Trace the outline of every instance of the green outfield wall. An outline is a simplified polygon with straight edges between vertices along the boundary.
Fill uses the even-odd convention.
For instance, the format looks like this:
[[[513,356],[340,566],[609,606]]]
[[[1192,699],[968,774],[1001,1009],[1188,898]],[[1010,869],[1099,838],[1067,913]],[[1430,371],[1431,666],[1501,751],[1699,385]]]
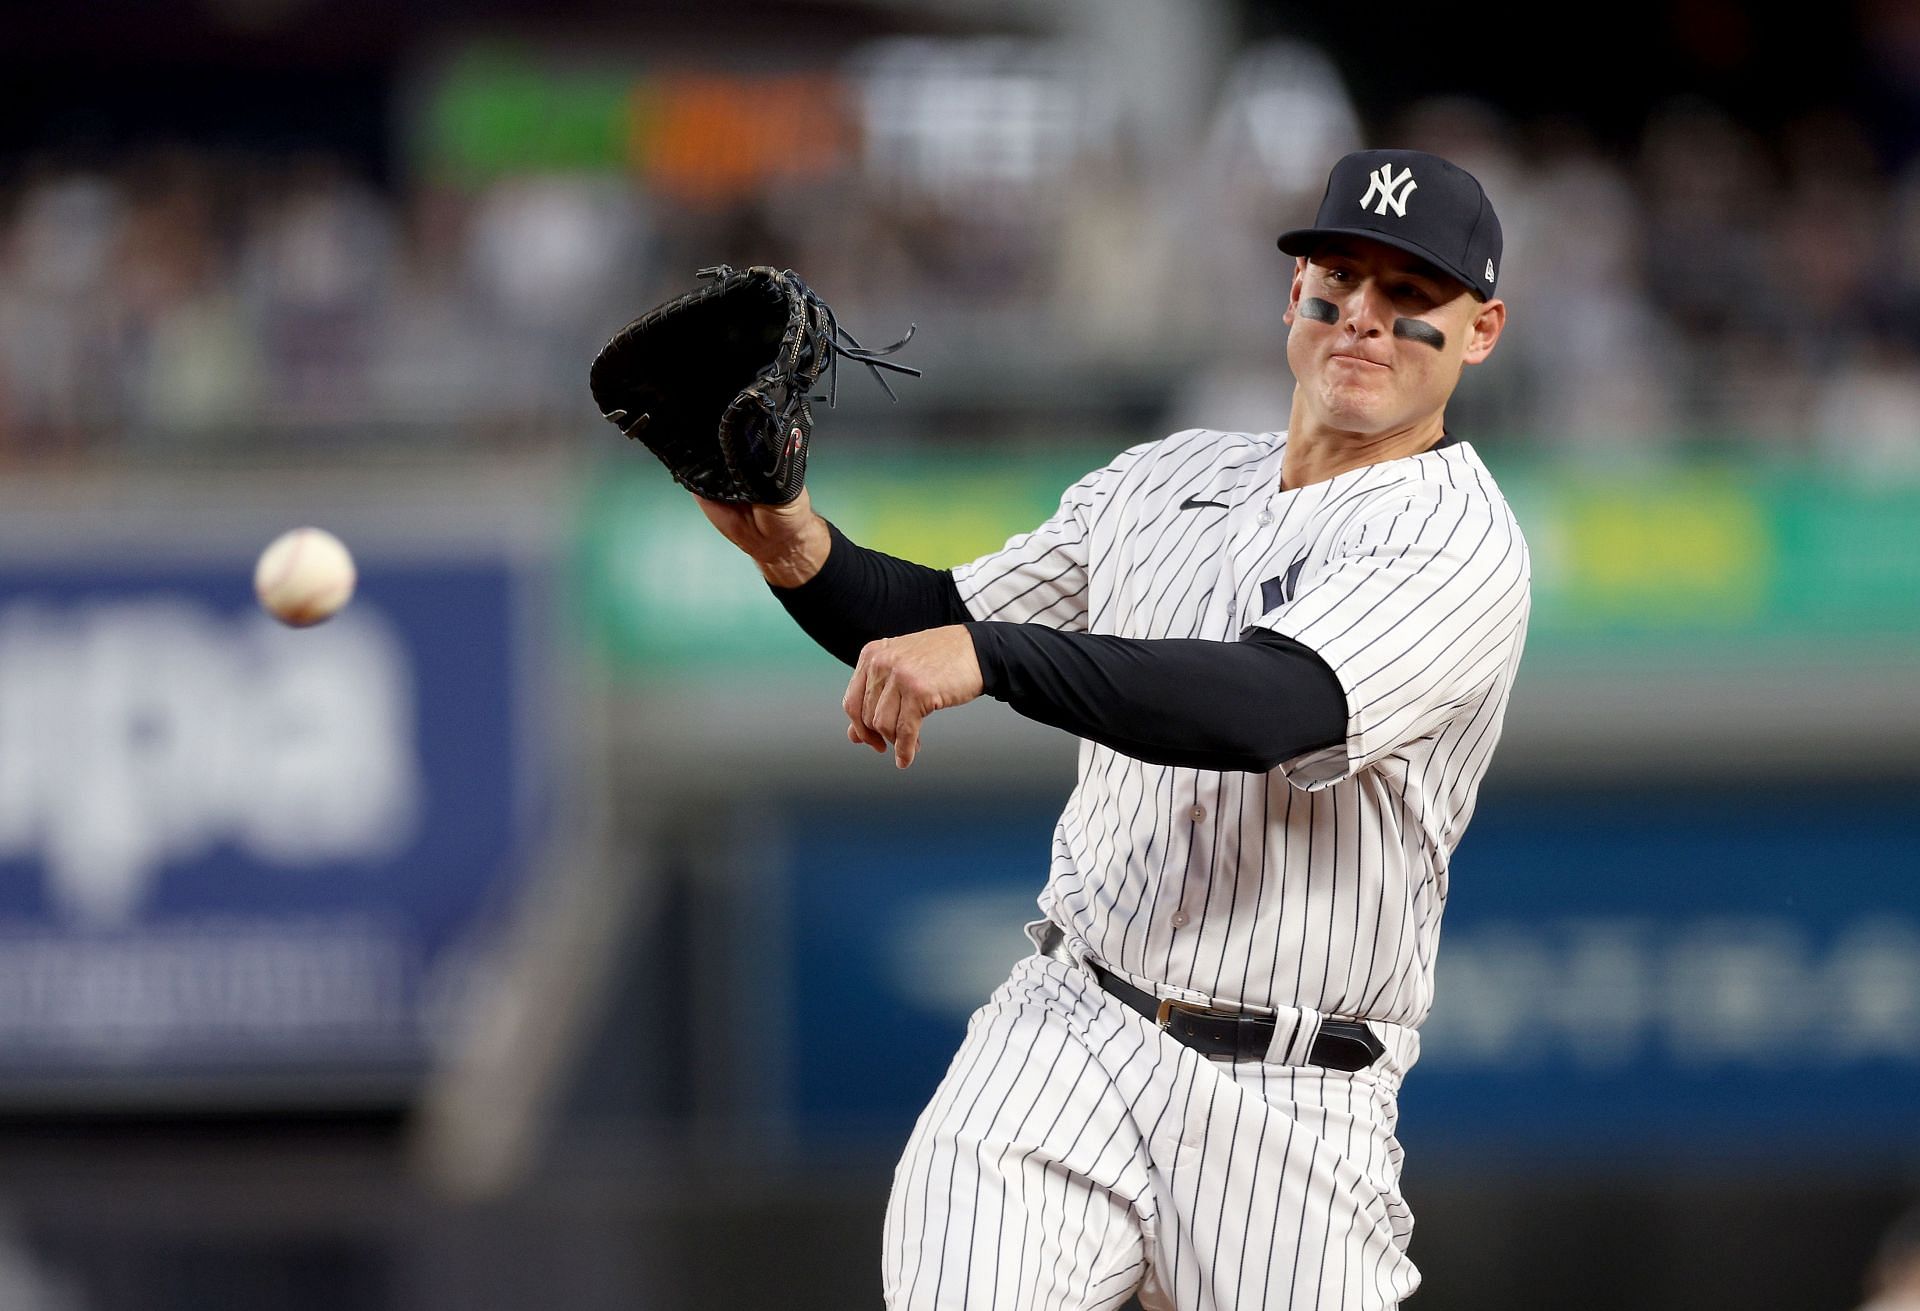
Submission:
[[[1698,465],[1612,474],[1496,460],[1493,466],[1516,510],[1532,550],[1535,586],[1528,659],[1532,666],[1626,661],[1659,666],[1785,664],[1860,658],[1920,664],[1920,482],[1870,483],[1793,469]],[[696,676],[704,670],[777,665],[814,654],[748,563],[707,524],[690,498],[648,459],[602,464],[582,491],[573,576],[576,618],[590,650],[616,670]],[[999,452],[983,456],[822,462],[811,480],[816,506],[857,542],[943,568],[973,558],[1049,516],[1065,486],[1112,453],[1030,456]]]

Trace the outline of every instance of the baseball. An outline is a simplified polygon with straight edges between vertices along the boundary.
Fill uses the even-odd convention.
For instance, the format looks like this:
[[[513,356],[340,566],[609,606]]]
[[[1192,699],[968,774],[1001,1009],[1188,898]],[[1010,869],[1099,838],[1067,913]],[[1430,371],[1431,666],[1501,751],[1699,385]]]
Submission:
[[[293,628],[318,624],[338,612],[353,595],[357,577],[353,559],[344,544],[331,533],[316,527],[299,527],[277,537],[260,556],[254,574],[255,591],[261,605],[276,618]]]

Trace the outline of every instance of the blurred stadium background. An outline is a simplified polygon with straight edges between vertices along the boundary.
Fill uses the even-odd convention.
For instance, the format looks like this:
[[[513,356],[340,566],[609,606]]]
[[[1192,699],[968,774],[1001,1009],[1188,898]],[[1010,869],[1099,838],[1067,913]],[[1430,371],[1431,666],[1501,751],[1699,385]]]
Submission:
[[[1019,952],[1072,745],[989,702],[939,717],[906,777],[839,737],[840,670],[791,632],[752,571],[590,406],[585,364],[618,325],[720,261],[796,267],[865,339],[920,325],[897,407],[852,376],[815,447],[816,501],[858,539],[937,565],[967,559],[1042,518],[1067,481],[1124,447],[1185,426],[1275,428],[1286,418],[1279,230],[1311,215],[1330,160],[1364,144],[1442,151],[1485,182],[1507,227],[1510,334],[1450,411],[1510,489],[1535,552],[1535,623],[1505,742],[1456,865],[1435,1016],[1401,1110],[1423,1308],[1854,1308],[1882,1237],[1920,1194],[1920,7],[1894,0],[1775,10],[1716,0],[1610,6],[1556,37],[1491,11],[1154,0],[568,0],[459,6],[374,0],[96,0],[8,11],[0,143],[0,1311],[878,1307],[878,1230],[891,1161],[974,1005]],[[308,521],[338,531],[359,554],[363,591],[344,617],[305,634],[276,630],[250,608],[252,557],[280,529]]]

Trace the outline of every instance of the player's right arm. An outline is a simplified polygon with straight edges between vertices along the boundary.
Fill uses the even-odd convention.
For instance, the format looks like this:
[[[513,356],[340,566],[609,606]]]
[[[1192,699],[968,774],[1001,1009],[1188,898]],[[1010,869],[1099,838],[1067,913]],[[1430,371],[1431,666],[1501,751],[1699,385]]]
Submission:
[[[782,507],[699,502],[718,530],[757,562],[776,596],[806,633],[857,672],[846,699],[853,739],[883,749],[897,734],[902,767],[911,761],[923,711],[970,699],[986,689],[1026,715],[1144,760],[1199,768],[1265,771],[1276,761],[1338,739],[1347,714],[1340,687],[1317,657],[1285,638],[1237,642],[1138,640],[1087,633],[1087,554],[1093,510],[1117,465],[1089,475],[1068,489],[1055,516],[1001,548],[953,571],[935,570],[859,546],[812,510],[807,494]],[[936,696],[903,719],[893,712],[913,698],[887,690],[950,682],[952,660],[918,661],[923,648],[880,641],[947,628],[969,646],[965,697]]]

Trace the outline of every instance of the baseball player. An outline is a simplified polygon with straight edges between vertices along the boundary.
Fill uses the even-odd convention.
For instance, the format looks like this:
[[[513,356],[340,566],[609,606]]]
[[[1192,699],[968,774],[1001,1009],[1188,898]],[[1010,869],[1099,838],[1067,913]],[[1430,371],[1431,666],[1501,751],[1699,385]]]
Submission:
[[[1147,1309],[1391,1308],[1417,1287],[1396,1137],[1396,1091],[1417,1055],[1454,851],[1500,731],[1529,616],[1528,550],[1499,488],[1470,445],[1446,431],[1445,406],[1465,367],[1488,359],[1504,329],[1498,220],[1475,178],[1434,155],[1389,149],[1348,155],[1334,166],[1315,224],[1278,239],[1293,262],[1285,321],[1295,390],[1285,432],[1186,431],[1129,450],[1068,488],[1052,519],[975,562],[940,572],[857,547],[800,499],[780,508],[701,502],[714,524],[751,555],[797,622],[855,670],[844,699],[849,738],[912,765],[927,714],[988,694],[1083,740],[1027,957],[971,1020],[964,1043],[912,1134],[895,1174],[884,1230],[884,1290],[890,1308],[1116,1308],[1136,1293]]]

